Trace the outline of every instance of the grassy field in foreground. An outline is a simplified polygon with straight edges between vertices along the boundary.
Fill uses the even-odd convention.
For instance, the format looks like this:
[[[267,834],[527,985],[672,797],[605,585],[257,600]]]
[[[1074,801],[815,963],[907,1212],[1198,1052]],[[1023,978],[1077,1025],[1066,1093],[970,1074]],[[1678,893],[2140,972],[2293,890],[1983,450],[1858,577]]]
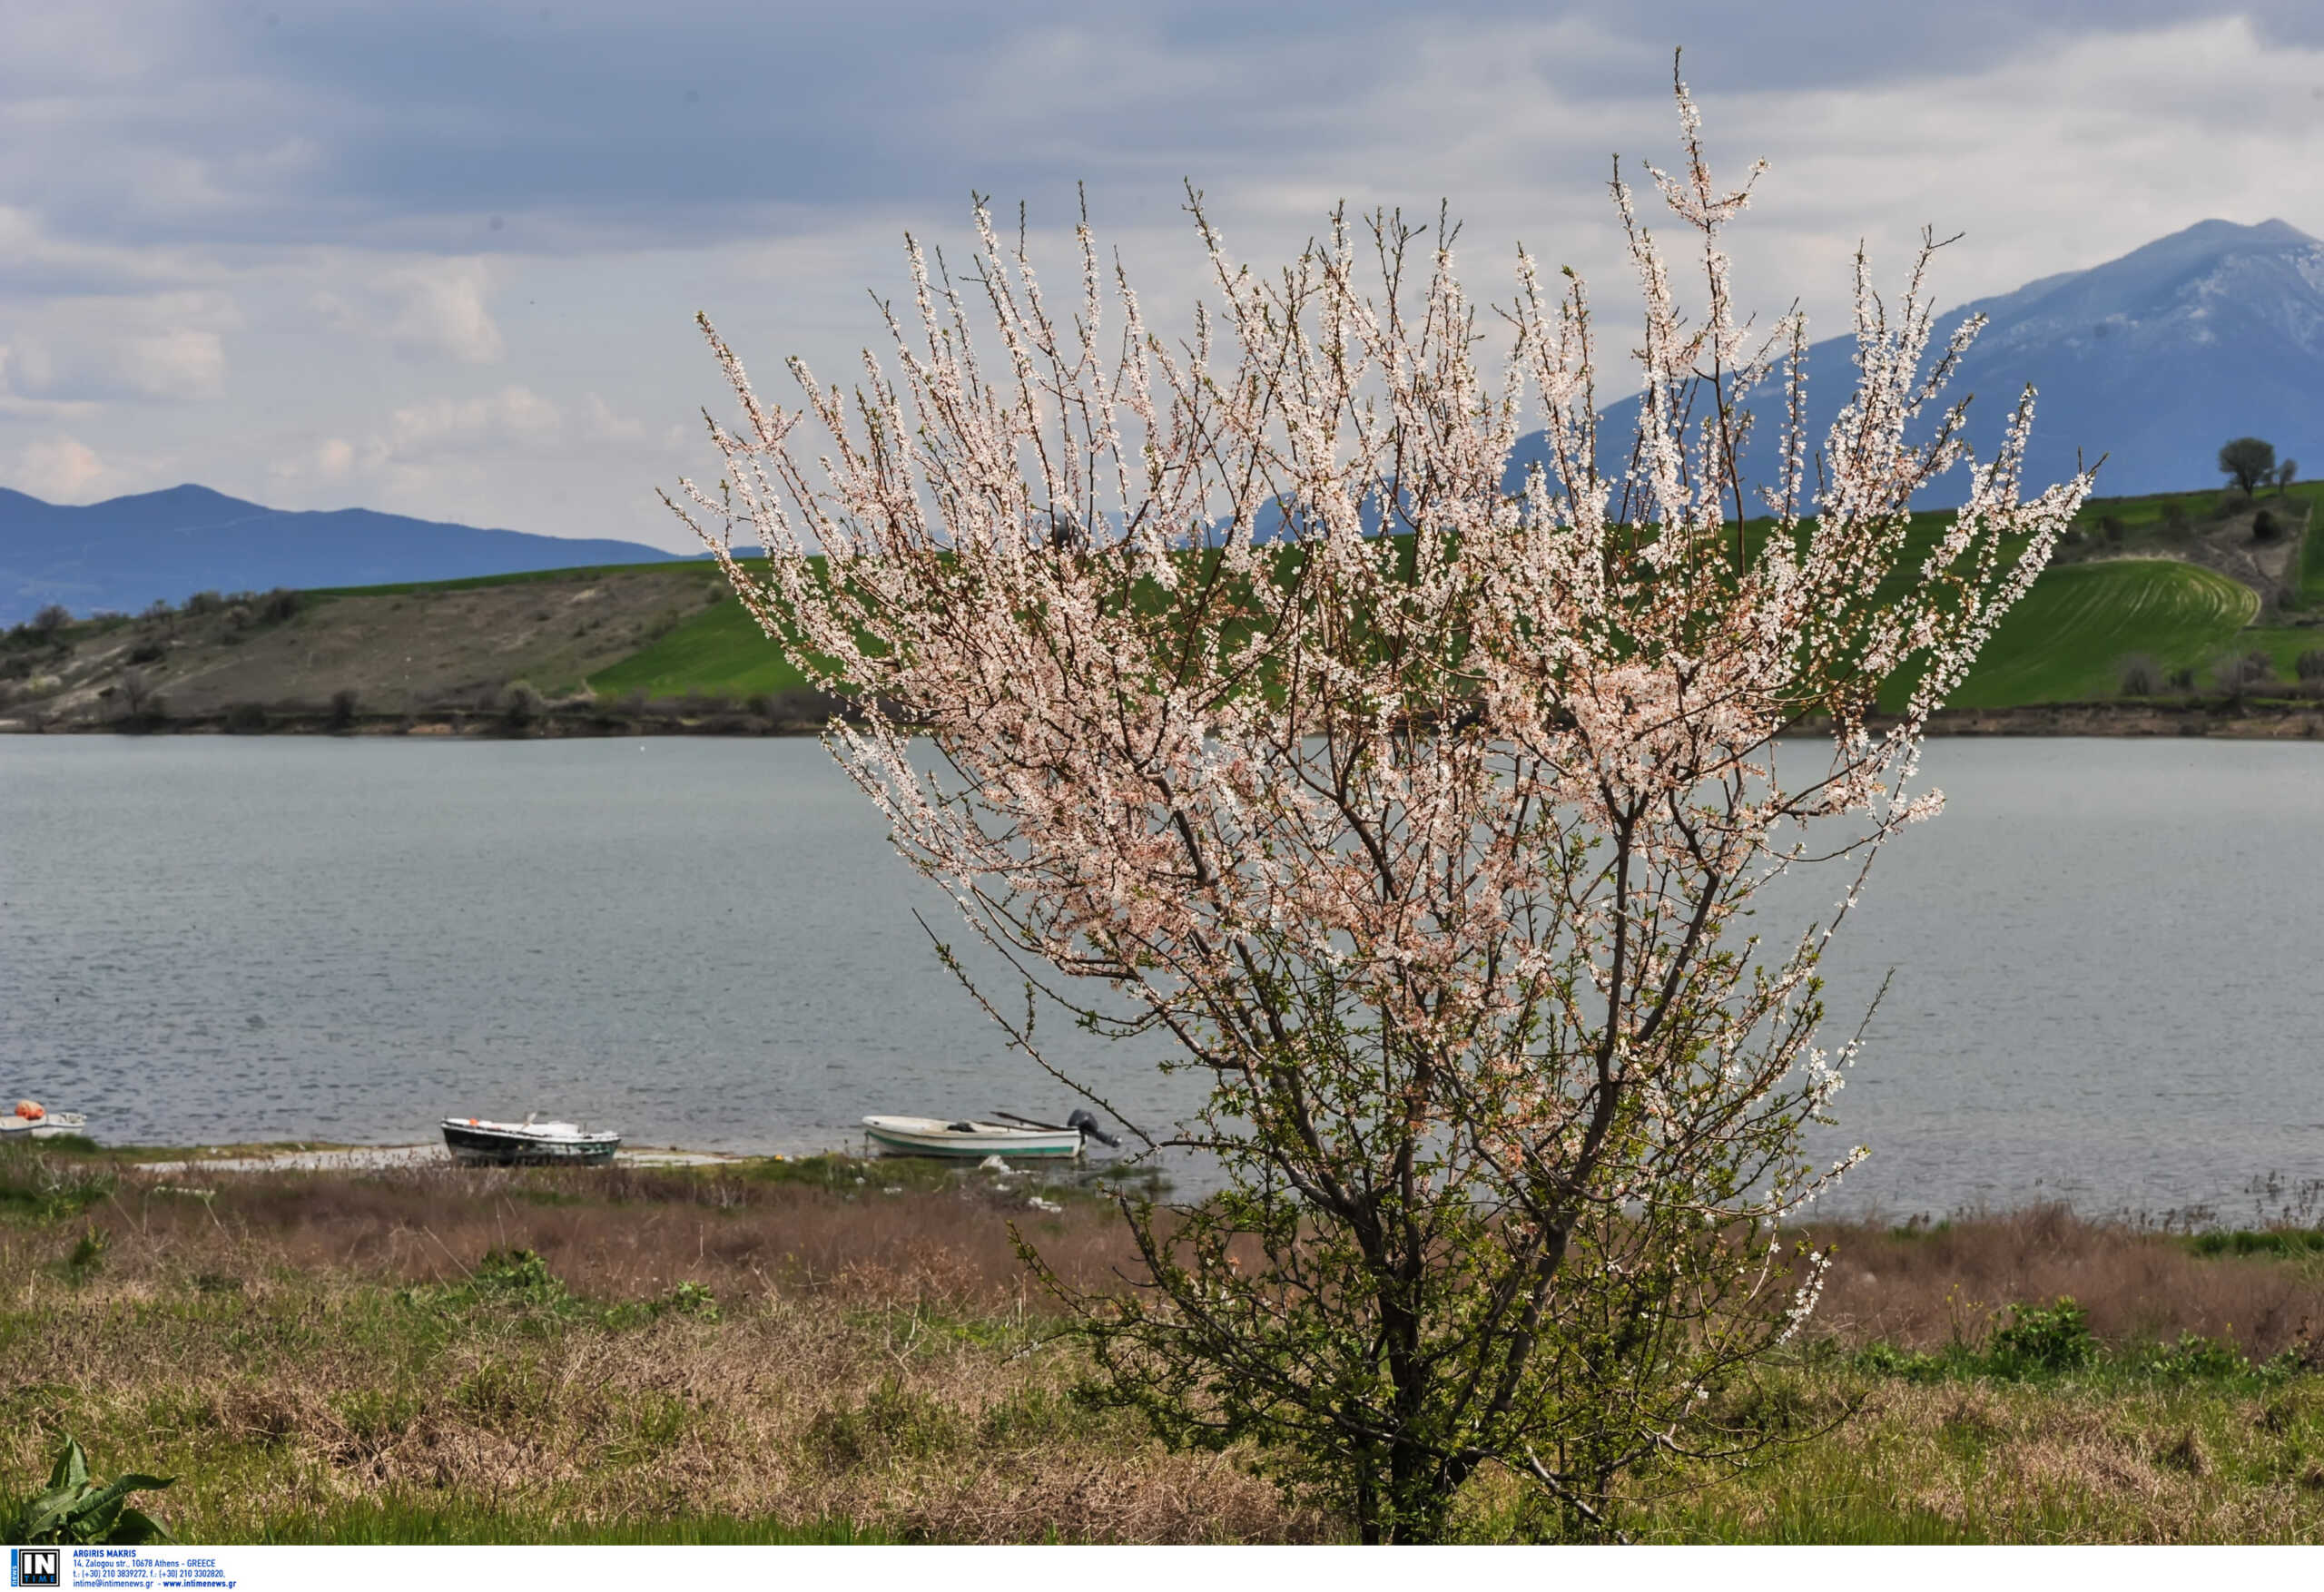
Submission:
[[[1071,1277],[1099,1282],[1128,1257],[1115,1216],[1067,1188],[1054,1214],[980,1174],[837,1161],[660,1174],[414,1170],[376,1173],[138,1174],[107,1157],[0,1148],[0,1489],[34,1482],[66,1431],[83,1440],[99,1474],[140,1468],[180,1478],[150,1503],[182,1539],[208,1541],[1308,1541],[1343,1538],[1344,1525],[1251,1474],[1252,1453],[1171,1454],[1119,1416],[1088,1412],[1069,1397],[1081,1365],[1009,1250],[1013,1223]],[[2324,1254],[2307,1233],[2216,1243],[2077,1221],[2054,1209],[1925,1229],[1847,1228],[1811,1340],[1784,1361],[1724,1387],[1706,1414],[1727,1428],[1816,1438],[1724,1479],[1673,1466],[1639,1478],[1623,1516],[1634,1538],[1668,1541],[2311,1540],[2324,1534],[2324,1381],[2309,1322],[2324,1320]],[[1485,1477],[1463,1497],[1460,1528],[1474,1540],[1527,1535],[1507,1479]],[[2097,1338],[2046,1360],[2059,1315],[2014,1308],[2076,1296]]]

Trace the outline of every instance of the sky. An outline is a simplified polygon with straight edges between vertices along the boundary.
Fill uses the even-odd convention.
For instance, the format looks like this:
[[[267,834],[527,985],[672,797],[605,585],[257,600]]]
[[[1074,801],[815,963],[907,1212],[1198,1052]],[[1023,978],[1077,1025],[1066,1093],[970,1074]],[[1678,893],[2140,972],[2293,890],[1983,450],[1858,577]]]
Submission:
[[[77,504],[192,481],[281,508],[368,507],[489,526],[690,546],[655,492],[717,467],[700,418],[724,392],[692,321],[706,310],[778,398],[790,354],[836,378],[881,334],[873,297],[900,294],[904,233],[966,256],[972,191],[1025,209],[1037,258],[1066,275],[1079,183],[1102,243],[1120,252],[1157,326],[1183,327],[1202,283],[1183,187],[1194,183],[1236,256],[1259,263],[1293,255],[1338,201],[1462,219],[1462,272],[1477,298],[1506,299],[1519,241],[1618,303],[1627,283],[1605,188],[1610,159],[1673,161],[1670,54],[1679,46],[1718,164],[1769,163],[1732,243],[1743,300],[1773,314],[1797,300],[1819,337],[1845,330],[1850,259],[1860,239],[1894,281],[1925,224],[1966,236],[1942,256],[1937,295],[1948,305],[2105,260],[2201,219],[2281,220],[2324,235],[2324,5],[2111,3],[1551,4],[937,5],[920,0],[749,5],[153,0],[0,0],[0,486]]]

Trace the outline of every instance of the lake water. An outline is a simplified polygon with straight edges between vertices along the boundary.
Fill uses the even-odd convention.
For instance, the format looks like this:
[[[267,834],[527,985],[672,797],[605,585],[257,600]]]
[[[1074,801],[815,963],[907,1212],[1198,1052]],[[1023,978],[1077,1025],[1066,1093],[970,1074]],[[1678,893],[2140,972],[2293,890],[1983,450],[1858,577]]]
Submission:
[[[0,1089],[83,1110],[112,1142],[419,1141],[444,1114],[509,1115],[537,1108],[622,1128],[634,1143],[789,1152],[847,1144],[867,1111],[1061,1115],[1073,1102],[998,1036],[933,957],[911,909],[957,940],[951,909],[890,852],[873,812],[812,741],[439,742],[382,740],[0,737]],[[2248,742],[1938,741],[1925,761],[1952,806],[1884,852],[1862,906],[1828,962],[1836,1027],[1849,1027],[1887,968],[1896,980],[1838,1106],[1846,1138],[1874,1148],[1842,1202],[1897,1214],[2062,1197],[2090,1212],[2251,1211],[2253,1180],[2324,1177],[2318,1013],[2324,992],[2324,748]],[[1100,1076],[1125,1109],[1167,1120],[1196,1086],[1059,1026],[1059,1052]]]

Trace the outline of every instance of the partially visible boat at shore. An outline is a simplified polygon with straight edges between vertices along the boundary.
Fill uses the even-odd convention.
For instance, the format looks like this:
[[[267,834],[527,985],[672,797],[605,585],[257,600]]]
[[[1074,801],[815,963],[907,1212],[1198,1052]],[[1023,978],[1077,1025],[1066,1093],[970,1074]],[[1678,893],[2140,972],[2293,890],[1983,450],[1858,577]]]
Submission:
[[[1057,1127],[1047,1125],[1013,1125],[1003,1122],[876,1115],[861,1119],[870,1139],[882,1155],[982,1159],[992,1155],[1009,1158],[1069,1159],[1082,1155],[1084,1130],[1078,1125]]]
[[[520,1124],[474,1118],[446,1118],[441,1125],[446,1145],[454,1161],[468,1165],[603,1165],[611,1163],[621,1143],[621,1135],[612,1131],[586,1132],[571,1122],[538,1122],[530,1115]]]
[[[0,1137],[25,1135],[34,1138],[44,1138],[80,1134],[85,1130],[86,1117],[81,1113],[51,1111],[34,1100],[18,1100],[9,1115],[0,1116]]]

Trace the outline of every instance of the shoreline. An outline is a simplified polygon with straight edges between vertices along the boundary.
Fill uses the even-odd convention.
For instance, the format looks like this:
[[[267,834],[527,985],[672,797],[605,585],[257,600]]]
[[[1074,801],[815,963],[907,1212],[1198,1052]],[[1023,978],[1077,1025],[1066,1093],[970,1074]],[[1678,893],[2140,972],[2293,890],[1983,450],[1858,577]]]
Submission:
[[[0,735],[236,736],[241,737],[303,736],[355,739],[560,740],[694,737],[753,739],[821,737],[828,721],[755,712],[742,706],[642,712],[612,706],[552,705],[527,722],[513,722],[504,714],[460,710],[336,719],[327,707],[284,707],[257,722],[235,713],[64,722],[0,716]],[[2052,738],[2324,740],[2324,698],[2190,697],[1946,709],[1931,717],[1925,733],[1931,738]],[[1804,721],[1793,732],[1817,732],[1821,721]],[[1881,715],[1869,722],[1876,730],[1896,722]]]
[[[384,1145],[303,1145],[198,1146],[104,1145],[91,1140],[95,1148],[80,1154],[119,1158],[123,1171],[143,1174],[370,1171],[456,1166],[442,1142]],[[612,1165],[637,1169],[709,1168],[738,1166],[759,1161],[783,1162],[792,1158],[784,1155],[753,1156],[724,1152],[688,1150],[675,1145],[619,1150]],[[178,1158],[149,1160],[141,1157],[155,1151]]]

